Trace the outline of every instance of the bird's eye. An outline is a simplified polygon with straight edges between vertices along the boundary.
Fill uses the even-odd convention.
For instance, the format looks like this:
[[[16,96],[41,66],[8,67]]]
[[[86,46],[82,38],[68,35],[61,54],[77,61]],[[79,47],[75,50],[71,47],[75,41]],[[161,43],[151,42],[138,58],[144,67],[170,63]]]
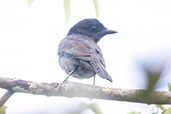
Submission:
[[[90,29],[90,31],[96,31],[97,27],[96,29],[96,26],[92,26],[88,29]]]

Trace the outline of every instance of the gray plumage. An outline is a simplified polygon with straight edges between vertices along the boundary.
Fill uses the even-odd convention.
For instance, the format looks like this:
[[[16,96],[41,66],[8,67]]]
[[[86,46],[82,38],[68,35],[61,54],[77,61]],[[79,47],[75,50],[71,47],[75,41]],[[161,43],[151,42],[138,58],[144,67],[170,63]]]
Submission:
[[[107,34],[110,34],[117,33],[116,31],[110,30],[104,27],[102,23],[101,23],[96,19],[84,19],[72,27],[66,37],[60,42],[58,50],[59,59],[59,63],[62,69],[69,75],[67,79],[70,75],[76,78],[82,79],[86,79],[92,77],[94,77],[94,81],[95,79],[95,75],[97,74],[102,78],[106,79],[112,82],[112,79],[105,69],[105,63],[102,52],[97,43],[101,38]]]

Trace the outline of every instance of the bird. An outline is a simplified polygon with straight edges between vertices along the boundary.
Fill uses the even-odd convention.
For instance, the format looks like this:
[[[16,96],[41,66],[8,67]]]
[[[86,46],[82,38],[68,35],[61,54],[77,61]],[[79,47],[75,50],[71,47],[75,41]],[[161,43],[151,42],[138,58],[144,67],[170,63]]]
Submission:
[[[111,34],[117,33],[117,31],[108,29],[98,20],[94,18],[88,18],[80,21],[73,26],[69,31],[67,35],[59,44],[58,48],[59,64],[61,68],[65,71],[68,76],[67,77],[63,82],[67,82],[69,77],[71,76],[80,79],[87,79],[93,77],[94,77],[93,85],[95,85],[95,76],[96,74],[100,77],[112,82],[112,79],[105,69],[105,63],[104,58],[102,52],[100,48],[97,44],[100,40],[100,39],[106,35]]]

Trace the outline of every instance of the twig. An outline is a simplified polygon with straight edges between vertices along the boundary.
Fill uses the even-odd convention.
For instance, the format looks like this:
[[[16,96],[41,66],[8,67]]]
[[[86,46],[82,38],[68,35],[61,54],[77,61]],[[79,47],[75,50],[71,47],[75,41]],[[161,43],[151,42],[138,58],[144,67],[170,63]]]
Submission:
[[[33,94],[39,95],[54,96],[62,96],[71,98],[72,97],[83,97],[100,99],[113,100],[123,101],[134,102],[152,104],[171,104],[171,92],[167,91],[159,91],[161,92],[154,91],[149,95],[151,96],[145,96],[146,90],[133,90],[123,89],[111,88],[96,86],[89,85],[76,83],[43,83],[33,82],[22,80],[13,79],[0,77],[0,88],[2,88],[16,92],[28,93]]]
[[[14,92],[12,91],[8,91],[1,97],[0,102],[0,107],[4,105],[7,100],[12,96]]]

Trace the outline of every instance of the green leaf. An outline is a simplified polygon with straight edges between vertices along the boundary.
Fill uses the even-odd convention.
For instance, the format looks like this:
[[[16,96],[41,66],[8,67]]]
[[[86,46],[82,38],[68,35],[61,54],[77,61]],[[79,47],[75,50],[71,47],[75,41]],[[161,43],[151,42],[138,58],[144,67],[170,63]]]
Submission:
[[[91,105],[90,103],[88,107],[96,114],[103,114],[100,108],[97,104],[98,103],[91,103]]]
[[[159,65],[155,65],[155,67],[153,62],[153,64],[151,63],[142,63],[141,66],[142,69],[146,75],[148,79],[147,81],[146,88],[147,91],[144,92],[144,94],[142,94],[147,103],[148,103],[148,102],[151,98],[149,97],[153,97],[151,95],[152,92],[156,87],[157,82],[159,81],[162,73],[163,73],[165,66],[164,66],[165,64],[163,63]]]
[[[168,109],[163,113],[161,114],[171,114],[171,107]]]
[[[7,107],[6,106],[2,106],[0,109],[0,114],[6,114],[5,110],[6,110]]]
[[[67,24],[70,18],[70,0],[64,0],[64,6],[65,12],[66,22]]]
[[[167,110],[163,105],[156,105],[156,107],[160,108],[163,112]]]
[[[139,112],[129,112],[131,113],[127,113],[130,114],[142,114]]]
[[[169,91],[171,91],[171,83],[168,83]]]
[[[96,16],[98,19],[99,15],[99,9],[98,4],[98,0],[93,0],[94,5],[96,13]]]
[[[28,5],[30,8],[34,0],[28,0]]]

